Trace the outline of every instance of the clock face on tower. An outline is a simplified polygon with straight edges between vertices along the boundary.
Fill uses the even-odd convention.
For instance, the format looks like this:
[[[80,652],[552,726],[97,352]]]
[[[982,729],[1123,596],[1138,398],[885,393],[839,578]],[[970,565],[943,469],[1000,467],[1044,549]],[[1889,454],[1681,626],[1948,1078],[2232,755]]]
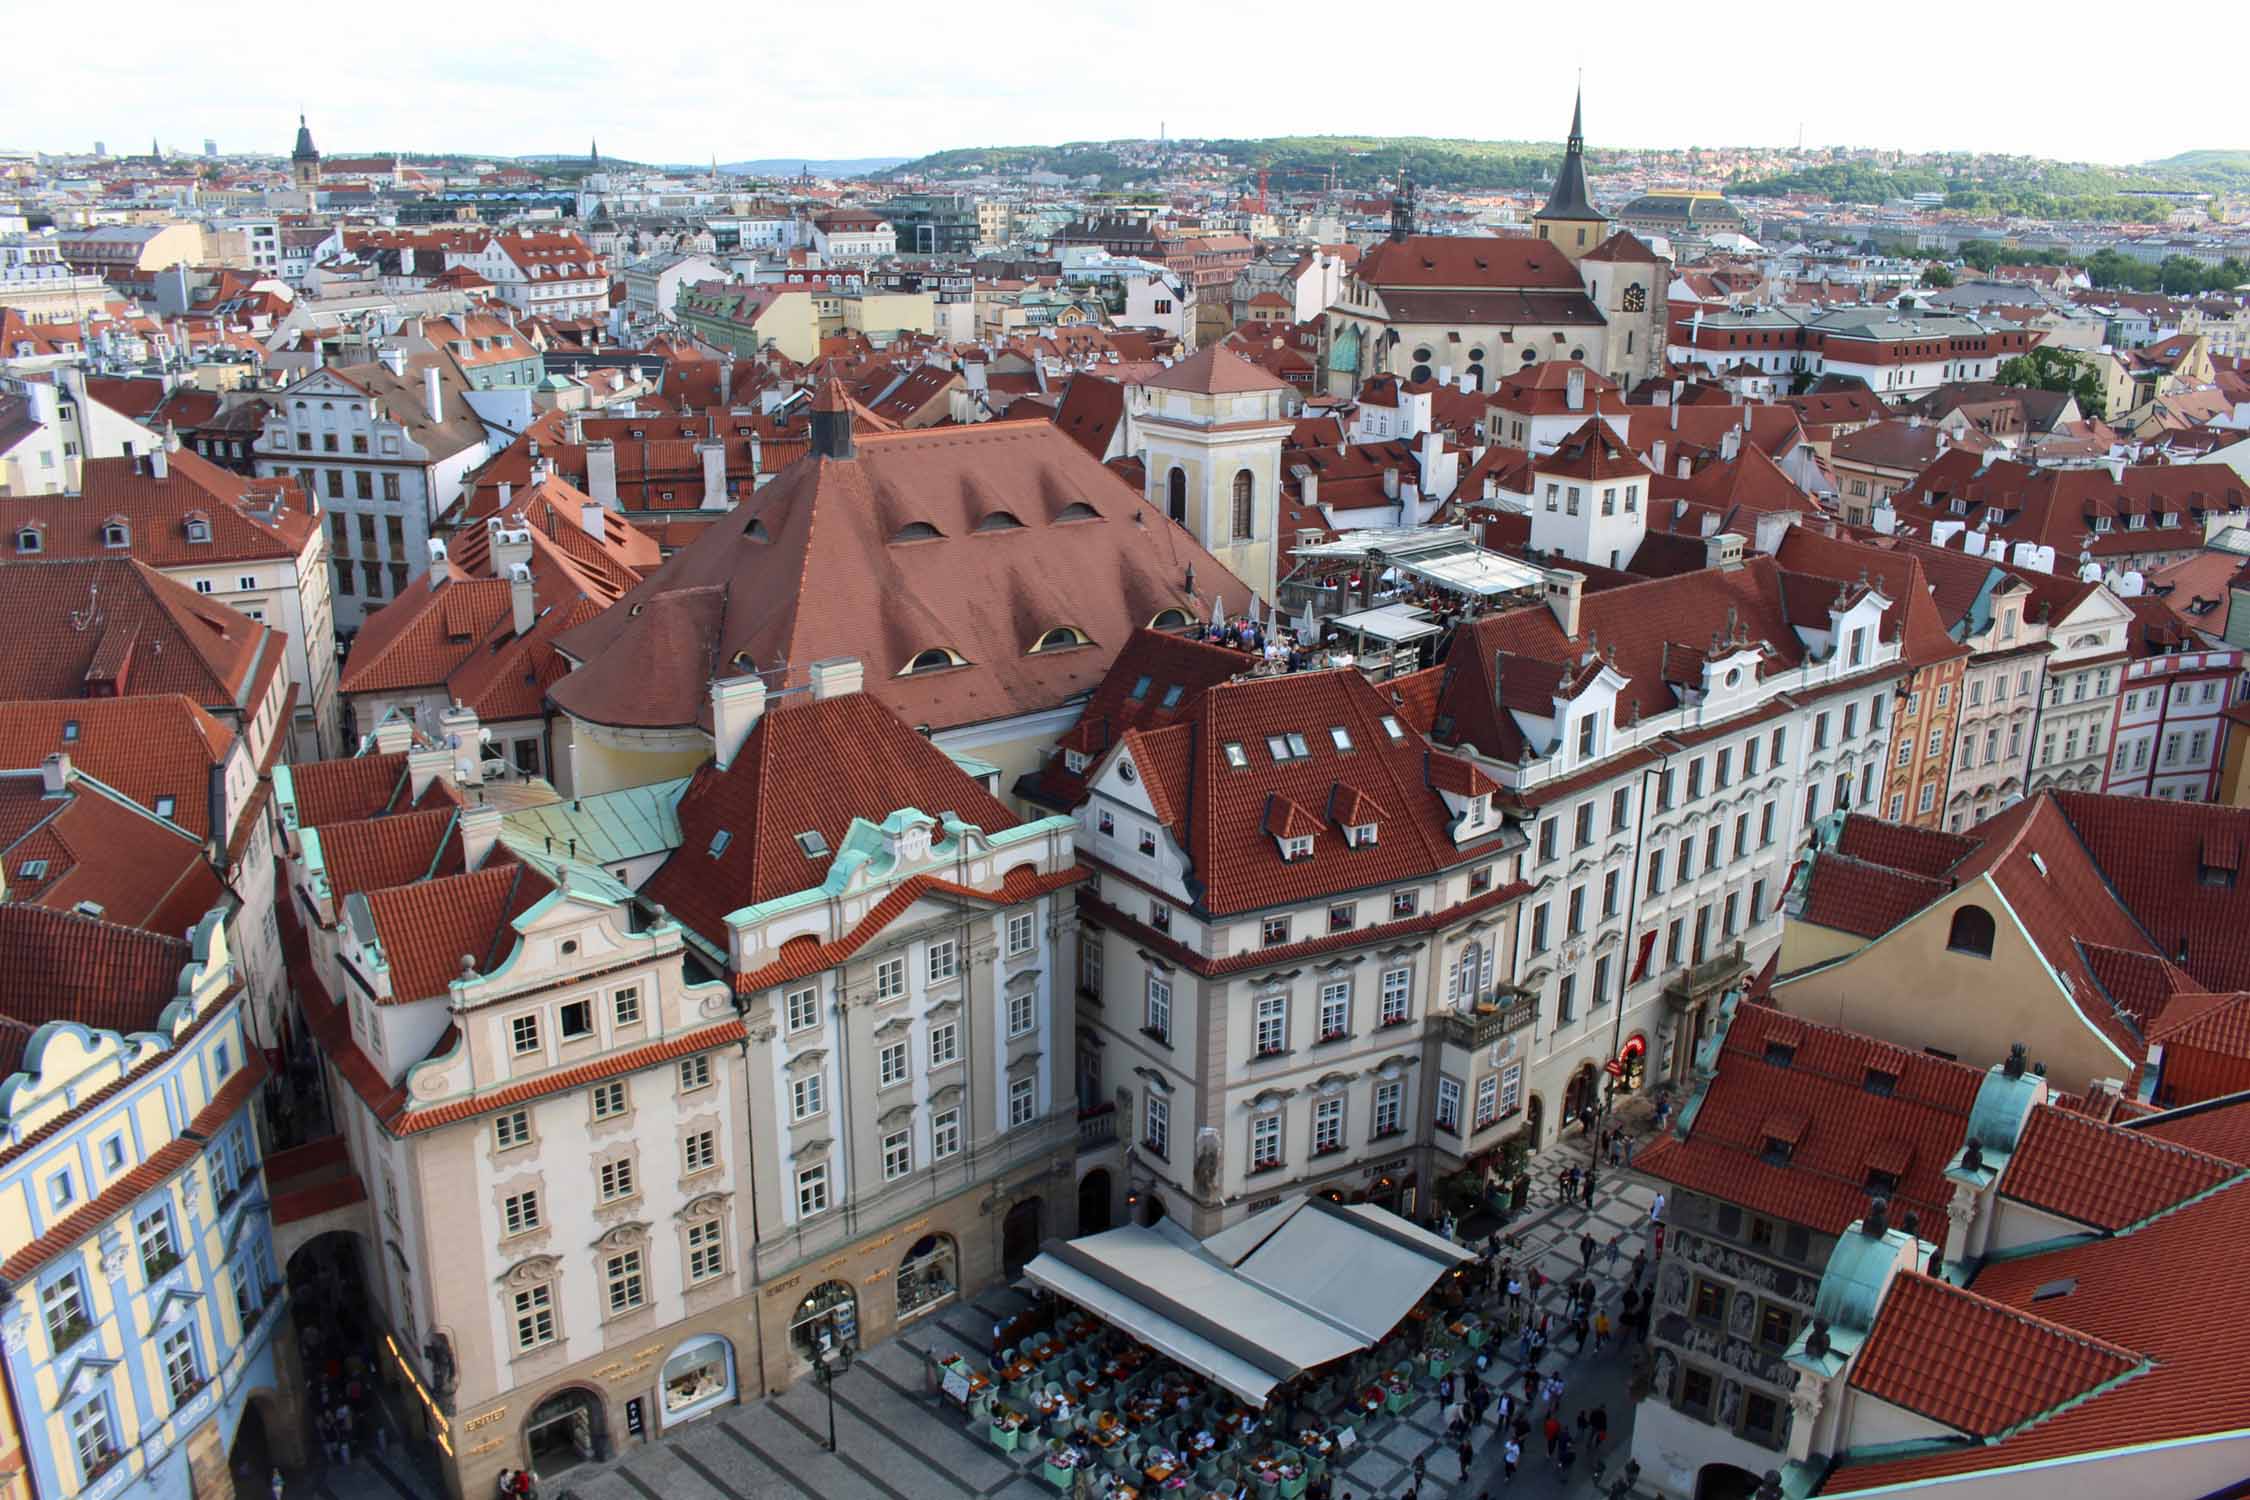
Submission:
[[[1635,283],[1628,286],[1623,293],[1623,311],[1637,313],[1646,311],[1646,290],[1641,284]]]

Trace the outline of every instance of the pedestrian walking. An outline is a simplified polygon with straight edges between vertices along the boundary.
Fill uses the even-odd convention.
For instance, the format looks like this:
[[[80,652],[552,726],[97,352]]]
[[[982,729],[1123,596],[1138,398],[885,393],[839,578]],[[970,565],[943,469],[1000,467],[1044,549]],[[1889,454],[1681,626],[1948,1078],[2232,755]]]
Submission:
[[[1645,1248],[1636,1251],[1632,1262],[1630,1284],[1636,1288],[1647,1267],[1647,1253]]]
[[[1607,1347],[1612,1331],[1611,1319],[1605,1309],[1596,1314],[1594,1325],[1596,1349],[1603,1349]]]
[[[1592,1260],[1598,1247],[1596,1241],[1590,1233],[1581,1233],[1578,1247],[1582,1262],[1582,1269],[1590,1270]]]
[[[1468,1478],[1473,1456],[1473,1444],[1465,1434],[1459,1441],[1456,1451],[1461,1477],[1464,1481]]]
[[[1607,1267],[1613,1271],[1621,1255],[1621,1246],[1625,1231],[1620,1230],[1613,1233],[1606,1242],[1605,1250]]]
[[[1628,1168],[1631,1166],[1633,1155],[1637,1145],[1637,1138],[1627,1137],[1624,1143],[1623,1156],[1623,1165]]]
[[[1592,1205],[1595,1197],[1597,1182],[1596,1174],[1590,1169],[1584,1174],[1583,1185],[1583,1204],[1589,1209]]]
[[[1595,1406],[1592,1416],[1592,1438],[1594,1447],[1597,1452],[1606,1444],[1609,1422],[1606,1404]]]
[[[1653,1226],[1661,1225],[1664,1219],[1665,1210],[1667,1205],[1667,1195],[1660,1191],[1655,1196],[1651,1204],[1649,1215],[1649,1223]]]
[[[1512,1437],[1505,1442],[1502,1454],[1505,1483],[1512,1485],[1521,1457],[1521,1444]]]
[[[1543,1428],[1547,1452],[1551,1459],[1555,1456],[1563,1431],[1562,1425],[1557,1417],[1550,1413],[1546,1419]]]
[[[1576,1455],[1575,1446],[1567,1430],[1559,1437],[1556,1454],[1556,1465],[1558,1474],[1567,1476],[1573,1467]]]

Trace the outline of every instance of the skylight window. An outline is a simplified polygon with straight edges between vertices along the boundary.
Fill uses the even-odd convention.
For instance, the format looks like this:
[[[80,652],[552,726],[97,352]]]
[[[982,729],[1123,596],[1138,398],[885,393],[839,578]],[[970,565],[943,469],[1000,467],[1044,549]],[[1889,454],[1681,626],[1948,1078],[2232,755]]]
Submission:
[[[2078,1281],[2074,1276],[2041,1284],[2034,1292],[2032,1298],[2034,1302],[2050,1300],[2068,1295],[2075,1290]]]
[[[1245,748],[1238,742],[1229,742],[1224,745],[1223,750],[1227,765],[1234,769],[1245,769],[1249,763]]]
[[[176,797],[169,795],[160,795],[154,799],[154,810],[159,817],[169,819],[173,817],[176,807]]]
[[[1795,1050],[1793,1045],[1776,1041],[1767,1043],[1764,1052],[1764,1060],[1769,1064],[1781,1067],[1789,1067],[1793,1062]]]
[[[731,843],[732,837],[731,830],[721,829],[713,835],[708,848],[708,855],[715,859],[721,857]]]
[[[1146,674],[1137,679],[1129,695],[1134,701],[1141,701],[1145,699],[1152,685],[1152,678]]]
[[[1330,735],[1335,749],[1340,752],[1351,752],[1354,747],[1350,733],[1345,726],[1338,725],[1331,728]]]
[[[1309,745],[1300,733],[1282,733],[1268,736],[1267,741],[1269,751],[1276,763],[1286,763],[1309,756]]]
[[[43,858],[24,860],[19,867],[18,875],[21,880],[28,882],[42,881],[46,878],[49,867],[49,861]]]
[[[73,743],[79,739],[81,731],[80,721],[74,720],[67,720],[63,727],[62,739],[66,743]]]
[[[795,841],[802,852],[809,858],[825,858],[831,851],[823,835],[816,830],[808,830],[795,834]]]
[[[1179,684],[1167,685],[1160,701],[1160,706],[1168,710],[1178,705],[1184,694],[1184,686]]]
[[[1385,715],[1380,719],[1380,723],[1386,735],[1394,742],[1401,742],[1404,738],[1403,728],[1398,720],[1394,716]]]

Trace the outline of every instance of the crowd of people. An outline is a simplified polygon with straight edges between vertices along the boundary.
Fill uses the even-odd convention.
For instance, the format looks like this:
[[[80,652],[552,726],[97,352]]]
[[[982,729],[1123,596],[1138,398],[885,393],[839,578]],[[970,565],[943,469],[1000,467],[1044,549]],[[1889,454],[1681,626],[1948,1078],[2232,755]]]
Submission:
[[[356,1251],[347,1240],[312,1243],[291,1260],[289,1296],[306,1386],[313,1398],[312,1421],[323,1459],[330,1465],[350,1465],[356,1453],[387,1452],[392,1438],[380,1396],[371,1332],[362,1312],[368,1297]]]

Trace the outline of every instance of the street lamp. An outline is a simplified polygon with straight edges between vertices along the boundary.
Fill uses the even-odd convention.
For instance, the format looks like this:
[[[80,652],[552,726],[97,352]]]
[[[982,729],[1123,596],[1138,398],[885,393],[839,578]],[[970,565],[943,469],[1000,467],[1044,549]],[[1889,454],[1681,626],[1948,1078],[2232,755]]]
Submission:
[[[828,1430],[827,1451],[837,1452],[834,1382],[848,1370],[855,1356],[855,1350],[847,1338],[834,1337],[815,1359],[813,1366],[814,1379],[827,1395],[828,1409]]]

